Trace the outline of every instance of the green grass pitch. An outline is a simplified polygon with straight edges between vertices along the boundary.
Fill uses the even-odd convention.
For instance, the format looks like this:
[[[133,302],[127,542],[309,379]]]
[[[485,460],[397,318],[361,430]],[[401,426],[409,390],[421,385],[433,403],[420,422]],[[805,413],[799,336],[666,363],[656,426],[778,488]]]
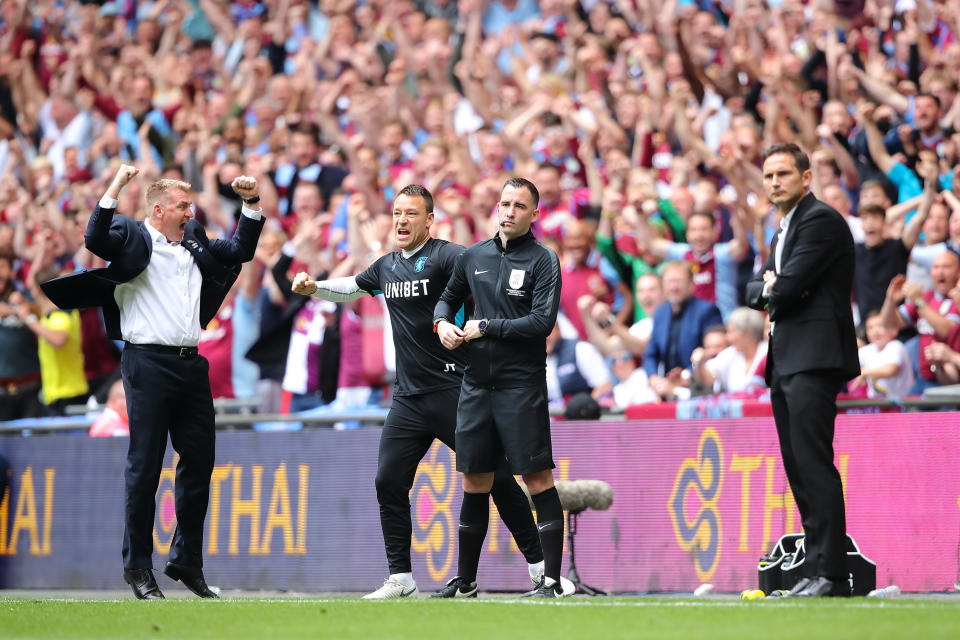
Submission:
[[[304,599],[259,599],[247,597],[210,602],[191,599],[143,602],[132,600],[84,600],[0,597],[0,638],[89,639],[188,638],[236,639],[253,638],[287,639],[310,638],[449,640],[464,638],[495,640],[502,638],[593,638],[722,639],[905,638],[912,640],[960,637],[960,600],[903,599],[878,601],[861,599],[789,602],[655,598],[573,598],[558,602],[531,602],[493,597],[466,601],[433,601],[426,599],[370,602],[352,598]]]

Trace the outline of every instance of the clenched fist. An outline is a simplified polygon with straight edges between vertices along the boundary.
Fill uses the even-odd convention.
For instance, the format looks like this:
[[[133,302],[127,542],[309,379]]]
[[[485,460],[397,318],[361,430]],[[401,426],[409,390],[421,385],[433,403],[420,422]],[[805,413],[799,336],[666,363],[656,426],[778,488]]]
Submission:
[[[292,284],[292,292],[303,295],[311,295],[317,291],[317,287],[315,281],[311,279],[309,275],[305,272],[298,272],[294,278]]]
[[[126,164],[121,164],[115,176],[111,185],[111,188],[115,187],[118,194],[140,171],[132,165]]]
[[[257,182],[255,178],[241,175],[234,179],[231,185],[232,189],[242,198],[245,200],[258,197],[259,194]]]

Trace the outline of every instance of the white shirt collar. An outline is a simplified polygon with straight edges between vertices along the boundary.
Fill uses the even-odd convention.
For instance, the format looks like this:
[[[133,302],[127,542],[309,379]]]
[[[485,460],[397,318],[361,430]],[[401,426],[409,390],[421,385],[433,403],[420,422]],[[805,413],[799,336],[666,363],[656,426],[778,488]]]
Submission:
[[[409,251],[403,249],[401,252],[403,258],[408,259],[418,252],[428,242],[430,238],[428,237],[423,243],[414,249]]]
[[[786,231],[789,226],[791,219],[792,221],[792,216],[795,212],[797,208],[799,203],[793,207],[784,218],[780,223],[780,227],[782,231]]]
[[[157,243],[170,245],[173,246],[179,246],[181,242],[177,241],[172,242],[168,241],[166,237],[148,221],[144,221],[144,224],[148,231],[151,237],[152,243],[157,244]]]

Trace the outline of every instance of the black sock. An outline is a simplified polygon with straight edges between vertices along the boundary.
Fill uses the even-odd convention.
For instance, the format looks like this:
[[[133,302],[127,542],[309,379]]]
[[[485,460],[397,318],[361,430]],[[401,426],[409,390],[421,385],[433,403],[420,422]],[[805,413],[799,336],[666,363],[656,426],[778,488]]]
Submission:
[[[545,576],[559,582],[561,567],[564,529],[563,510],[556,487],[551,488],[531,497],[537,512],[537,520],[539,532],[545,563]]]
[[[475,494],[464,492],[463,501],[461,507],[458,532],[459,546],[458,575],[468,583],[475,582],[479,560],[489,523],[489,493]]]
[[[498,470],[494,478],[491,496],[502,520],[510,531],[520,550],[529,564],[535,564],[544,560],[537,527],[533,517],[529,501],[512,475],[507,470]]]

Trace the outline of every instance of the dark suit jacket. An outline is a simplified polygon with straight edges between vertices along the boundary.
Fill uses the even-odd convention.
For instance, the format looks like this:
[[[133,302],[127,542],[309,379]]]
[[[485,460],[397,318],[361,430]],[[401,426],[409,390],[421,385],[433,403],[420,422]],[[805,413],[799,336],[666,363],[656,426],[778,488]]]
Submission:
[[[775,270],[775,253],[779,235],[774,238],[769,256],[758,275],[748,283],[746,290],[747,305],[759,310],[767,310],[775,326],[769,345],[771,356],[767,360],[766,378],[769,385],[773,366],[781,376],[815,370],[835,370],[848,380],[860,374],[857,345],[851,307],[851,295],[855,262],[853,240],[848,225],[837,211],[816,199],[811,193],[800,200],[791,220],[782,254],[781,269],[767,299],[762,298],[763,281],[762,274],[768,270]]]
[[[152,255],[152,241],[145,224],[123,215],[114,215],[115,209],[103,209],[97,206],[89,220],[85,236],[85,245],[91,252],[109,262],[106,268],[86,270],[57,278],[40,285],[43,291],[60,309],[102,307],[108,336],[116,340],[121,339],[119,310],[114,297],[115,287],[136,277],[147,267]],[[252,259],[265,218],[256,221],[242,215],[237,228],[231,240],[209,240],[203,227],[193,219],[189,221],[184,231],[183,243],[193,256],[202,275],[200,323],[204,328],[217,312],[227,293],[239,274],[242,263]]]
[[[679,320],[681,324],[677,349],[679,357],[688,366],[692,351],[701,345],[704,334],[709,327],[716,325],[723,325],[722,315],[716,305],[698,298],[690,298]],[[658,375],[658,366],[666,360],[669,347],[670,329],[672,318],[672,305],[668,302],[655,309],[652,332],[643,360],[644,369],[648,375]]]

